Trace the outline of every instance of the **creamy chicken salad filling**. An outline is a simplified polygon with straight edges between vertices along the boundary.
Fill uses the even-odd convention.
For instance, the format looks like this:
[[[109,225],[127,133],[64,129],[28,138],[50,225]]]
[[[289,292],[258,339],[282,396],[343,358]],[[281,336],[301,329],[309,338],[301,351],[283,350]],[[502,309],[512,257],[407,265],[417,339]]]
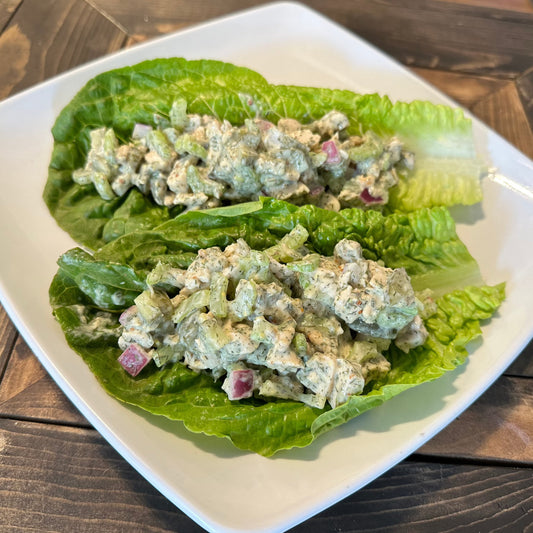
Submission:
[[[226,120],[221,121],[212,116],[187,113],[187,101],[179,99],[174,102],[167,118],[155,116],[156,127],[136,123],[130,142],[121,145],[113,129],[104,127],[92,130],[90,146],[85,166],[73,172],[73,181],[86,186],[92,183],[102,198],[108,200],[125,195],[133,187],[150,196],[159,205],[168,207],[183,206],[188,210],[209,208],[226,204],[254,200],[261,196],[268,196],[298,204],[309,203],[333,210],[349,207],[379,206],[388,202],[390,188],[397,184],[402,169],[413,169],[415,155],[404,150],[402,142],[394,137],[385,142],[371,131],[359,136],[348,136],[349,120],[341,112],[331,111],[320,119],[304,125],[294,119],[282,118],[275,124],[262,118],[246,119],[243,126],[233,126]]]
[[[352,395],[361,393],[368,382],[385,377],[391,366],[382,353],[393,342],[405,352],[424,343],[428,335],[421,318],[434,312],[432,298],[415,294],[405,269],[389,269],[376,262],[364,258],[359,243],[345,239],[337,244],[331,257],[311,253],[304,245],[309,234],[303,227],[297,226],[276,245],[264,251],[252,250],[242,238],[222,250],[216,247],[199,250],[197,257],[186,270],[159,264],[147,277],[148,288],[135,299],[135,304],[121,314],[119,346],[123,352],[118,361],[132,375],[136,375],[151,361],[159,367],[180,361],[195,371],[210,373],[215,380],[223,380],[222,388],[231,400],[240,400],[255,395],[296,400],[321,409],[328,402],[333,408],[347,401]]]

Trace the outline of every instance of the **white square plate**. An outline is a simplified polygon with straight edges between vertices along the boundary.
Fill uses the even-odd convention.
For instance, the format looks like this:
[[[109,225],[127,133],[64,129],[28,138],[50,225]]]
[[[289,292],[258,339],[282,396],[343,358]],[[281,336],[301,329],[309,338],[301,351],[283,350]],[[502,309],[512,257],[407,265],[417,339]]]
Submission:
[[[362,487],[414,451],[471,404],[505,369],[526,344],[533,332],[530,298],[533,293],[533,200],[533,163],[484,125],[474,119],[475,139],[482,153],[500,170],[495,179],[484,182],[485,198],[481,207],[456,211],[460,218],[459,233],[479,262],[487,283],[507,282],[508,296],[497,317],[484,327],[484,342],[477,345],[467,364],[437,381],[417,387],[329,433],[309,447],[280,453],[270,459],[236,450],[228,441],[188,433],[181,425],[123,405],[104,393],[81,359],[69,349],[48,305],[48,286],[56,270],[56,258],[75,244],[55,223],[41,199],[52,145],[51,128],[56,116],[88,79],[103,71],[158,57],[215,58],[250,67],[264,75],[270,82],[333,87],[386,94],[397,100],[423,99],[453,105],[450,100],[361,39],[299,4],[279,3],[234,15],[143,44],[91,63],[39,85],[0,104],[0,159],[2,163],[2,194],[0,198],[0,300],[34,352],[64,392],[115,449],[170,500],[209,531],[273,532],[286,530]]]

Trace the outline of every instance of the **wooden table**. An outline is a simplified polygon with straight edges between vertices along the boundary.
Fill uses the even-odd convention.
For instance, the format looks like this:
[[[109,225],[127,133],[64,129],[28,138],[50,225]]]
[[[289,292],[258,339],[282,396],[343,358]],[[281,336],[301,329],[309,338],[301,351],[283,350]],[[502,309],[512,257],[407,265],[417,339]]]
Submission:
[[[172,505],[128,465],[81,416],[46,373],[0,307],[0,531],[163,531],[196,532],[202,529]],[[358,531],[531,531],[533,520],[533,347],[531,343],[498,381],[467,411],[409,458],[360,491],[294,529],[301,532]],[[413,1],[379,0],[310,0],[304,2],[383,49],[472,111],[529,156],[533,157],[533,2],[526,0]],[[165,0],[0,0],[0,98],[5,98],[72,67],[140,41],[259,3],[252,0]]]

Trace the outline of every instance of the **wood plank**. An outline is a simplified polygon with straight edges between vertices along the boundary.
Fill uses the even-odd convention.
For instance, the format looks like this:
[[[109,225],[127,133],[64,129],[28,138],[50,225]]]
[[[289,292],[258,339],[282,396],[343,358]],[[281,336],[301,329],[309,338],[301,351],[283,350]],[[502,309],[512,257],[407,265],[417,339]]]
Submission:
[[[463,460],[494,460],[513,461],[533,466],[533,378],[515,378],[503,376],[466,411],[419,450],[417,453],[447,458],[457,458]]]
[[[127,4],[118,0],[90,0],[91,5],[115,24],[125,30],[130,37],[132,43],[141,42],[150,38],[174,31],[218,17],[223,16],[241,10],[256,7],[270,0],[227,0],[223,2],[218,2],[214,0],[199,0],[191,3],[186,0],[177,0],[145,2],[141,0],[132,0]]]
[[[23,339],[19,337],[15,345],[6,369],[0,392],[0,416],[27,419],[50,421],[58,423],[89,427],[89,423],[61,391],[31,351]],[[76,357],[74,351],[72,357]]]
[[[520,150],[529,157],[533,157],[533,133],[531,129],[526,115],[515,83],[509,82],[504,87],[484,98],[472,106],[472,112],[478,117],[489,125]]]
[[[304,3],[324,14],[371,42],[405,64],[412,66],[507,78],[515,78],[533,65],[533,14],[503,9],[485,8],[432,0],[413,0],[399,3],[394,0],[384,0],[377,2],[370,0],[331,0],[325,3],[321,0],[306,0]],[[126,3],[121,0],[91,0],[92,4],[109,18],[126,30],[129,35],[140,39],[220,16],[236,10],[263,4],[249,0],[220,2],[213,0],[199,0],[192,2],[181,0],[156,1],[147,3],[142,0],[132,0]]]
[[[125,39],[124,33],[82,0],[58,0],[54,2],[43,2],[39,0],[25,0],[11,20],[7,28],[0,36],[0,57],[10,57],[14,60],[0,62],[0,99],[12,94],[68,69],[116,50],[121,47]]]
[[[518,357],[509,367],[504,374],[511,376],[519,376],[533,378],[533,339],[526,347]]]
[[[465,107],[470,108],[481,99],[502,88],[508,83],[508,81],[482,76],[477,76],[471,75],[424,68],[411,68],[413,72],[433,85],[456,101],[461,105]]]
[[[202,529],[171,504],[137,473],[93,430],[0,419],[0,531],[20,530],[96,532],[100,533],[124,531],[199,533]],[[403,525],[422,531],[456,531],[462,520],[476,519],[476,531],[492,531],[510,526],[509,531],[521,531],[530,525],[533,500],[530,469],[498,466],[479,466],[405,461],[353,495],[294,529],[292,533],[316,533],[326,531],[400,531]],[[239,502],[235,502],[235,511],[238,512]]]
[[[529,0],[505,0],[504,4],[501,0],[443,0],[445,1],[479,7],[485,7],[489,8],[500,9],[504,6],[505,10],[509,10],[527,13],[533,13],[533,3]]]
[[[0,304],[0,384],[4,376],[4,373],[18,333],[8,316],[4,308]]]
[[[0,32],[1,32],[17,8],[22,2],[22,0],[0,0]]]
[[[341,531],[345,533],[399,532],[489,532],[502,531],[513,532],[526,531],[531,524],[533,508],[533,496],[531,490],[531,471],[527,469],[517,469],[500,467],[426,463],[406,461],[397,466],[358,492],[290,531],[294,533],[321,533],[325,531]]]
[[[0,419],[0,527],[2,531],[17,527],[21,530],[94,532],[135,531],[174,531],[184,523],[188,528],[193,523],[161,495],[130,467],[104,440],[96,431]],[[203,531],[198,526],[188,531]]]
[[[516,80],[517,89],[522,103],[523,108],[528,120],[530,128],[533,130],[533,67],[532,67]]]
[[[406,65],[505,78],[514,78],[530,67],[533,61],[533,14],[523,13],[428,0],[415,0],[400,3],[390,0],[378,3],[368,0],[353,2],[336,2],[332,11],[328,2],[328,13],[336,20],[399,60]],[[320,10],[322,3],[318,0],[311,0],[310,4]]]

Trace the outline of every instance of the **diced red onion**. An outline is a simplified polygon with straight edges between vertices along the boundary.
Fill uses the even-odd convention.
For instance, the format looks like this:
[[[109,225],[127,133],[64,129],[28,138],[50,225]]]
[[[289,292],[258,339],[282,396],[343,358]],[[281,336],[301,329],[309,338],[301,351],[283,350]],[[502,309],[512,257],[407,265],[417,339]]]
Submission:
[[[361,200],[366,204],[369,205],[367,204],[383,203],[383,198],[381,197],[376,197],[372,196],[367,188],[365,188],[360,195]]]
[[[259,128],[260,131],[263,132],[268,130],[273,127],[273,124],[269,121],[262,119],[257,119],[255,122]]]
[[[318,196],[324,192],[325,191],[325,187],[320,185],[315,187],[310,191],[310,195],[314,197],[314,196]]]
[[[132,138],[135,139],[141,139],[145,137],[153,128],[149,125],[138,123],[136,123],[133,130],[132,134]]]
[[[340,162],[341,158],[340,153],[334,140],[329,140],[322,143],[321,150],[327,154],[327,158],[326,162],[330,164],[336,164]]]
[[[117,360],[123,368],[133,377],[137,376],[143,368],[147,365],[151,358],[145,350],[140,346],[136,344],[130,344]]]
[[[238,369],[230,372],[227,378],[228,382],[225,388],[228,394],[228,398],[231,400],[238,400],[250,397],[252,396],[254,387],[254,373],[252,369]]]
[[[123,326],[125,326],[137,312],[137,307],[138,306],[134,305],[123,311],[119,318],[119,323]]]

